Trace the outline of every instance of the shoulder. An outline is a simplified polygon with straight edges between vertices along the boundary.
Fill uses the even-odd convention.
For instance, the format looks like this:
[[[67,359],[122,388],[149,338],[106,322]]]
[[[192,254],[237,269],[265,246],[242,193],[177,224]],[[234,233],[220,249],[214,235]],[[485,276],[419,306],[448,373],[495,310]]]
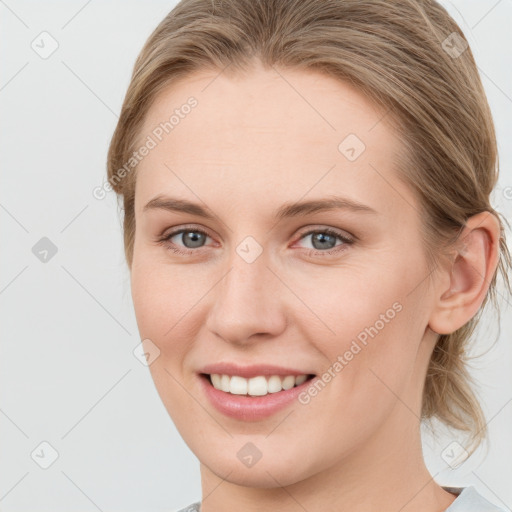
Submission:
[[[181,509],[176,512],[200,512],[200,506],[201,502],[196,502],[194,503],[193,503],[187,507]]]
[[[445,512],[504,512],[504,510],[491,503],[480,494],[474,486],[462,487],[450,487],[444,486],[442,487],[449,492],[459,495],[457,497]]]

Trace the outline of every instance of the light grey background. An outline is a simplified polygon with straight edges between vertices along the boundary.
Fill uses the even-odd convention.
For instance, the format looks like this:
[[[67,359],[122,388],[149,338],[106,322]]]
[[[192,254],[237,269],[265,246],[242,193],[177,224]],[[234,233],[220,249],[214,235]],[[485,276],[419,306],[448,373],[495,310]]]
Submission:
[[[0,510],[5,512],[134,511],[173,511],[200,498],[199,463],[178,434],[159,399],[148,370],[133,354],[139,340],[130,294],[129,275],[124,262],[120,218],[112,191],[102,201],[92,197],[93,188],[104,183],[106,154],[136,56],[152,30],[173,7],[176,1],[56,1],[0,0],[0,107],[0,154],[2,169],[0,208],[2,243],[0,266],[1,345],[0,366]],[[490,445],[487,456],[483,449],[453,471],[441,455],[456,438],[449,434],[436,442],[425,437],[425,455],[432,474],[441,485],[475,485],[482,494],[506,510],[512,508],[512,375],[511,308],[504,311],[499,342],[476,363],[475,377],[481,382],[480,393],[489,423]],[[512,219],[512,186],[512,42],[511,38],[512,0],[442,2],[465,31],[478,64],[496,123],[502,176],[493,203],[503,213]],[[45,30],[59,43],[56,51],[44,60],[31,46],[34,39],[43,52],[40,34]],[[488,315],[476,351],[489,348],[497,335],[494,316]],[[31,250],[45,236],[56,246],[58,252],[44,264]],[[59,454],[48,470],[39,466],[51,452],[42,442],[47,441]],[[45,38],[45,49],[49,50],[51,41]]]

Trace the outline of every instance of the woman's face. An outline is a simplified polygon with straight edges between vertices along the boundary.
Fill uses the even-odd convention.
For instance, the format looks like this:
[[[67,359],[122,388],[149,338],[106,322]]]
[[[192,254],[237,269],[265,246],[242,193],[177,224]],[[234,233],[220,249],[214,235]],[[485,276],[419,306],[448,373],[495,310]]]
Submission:
[[[264,70],[259,68],[241,78],[210,72],[197,73],[163,91],[148,113],[139,141],[150,149],[140,152],[135,199],[136,231],[131,279],[136,317],[141,336],[150,352],[150,370],[161,399],[184,440],[208,470],[237,484],[259,487],[288,485],[329,470],[358,465],[368,469],[377,457],[389,458],[405,452],[419,423],[421,392],[432,344],[432,332],[427,329],[433,301],[421,239],[417,200],[395,174],[392,161],[400,146],[383,115],[351,86],[314,72]],[[213,370],[229,375],[220,381],[243,385],[232,394],[213,390],[202,374],[216,363],[264,367],[246,375],[256,376],[313,374],[317,377],[302,384],[300,391],[286,390],[257,397],[242,396],[245,380],[230,378],[238,373],[230,368]],[[340,200],[329,208],[306,203]],[[292,395],[274,410],[268,403]],[[217,396],[221,406],[214,405],[211,395]],[[270,365],[285,367],[281,373]]]

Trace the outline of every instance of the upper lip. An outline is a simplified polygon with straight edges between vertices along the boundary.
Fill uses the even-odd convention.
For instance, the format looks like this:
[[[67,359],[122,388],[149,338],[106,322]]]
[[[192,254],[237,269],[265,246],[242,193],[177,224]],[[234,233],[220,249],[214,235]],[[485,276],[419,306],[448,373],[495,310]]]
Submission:
[[[273,365],[261,364],[243,366],[238,364],[227,362],[219,362],[221,363],[210,364],[205,366],[199,370],[199,373],[210,374],[224,374],[232,376],[234,375],[246,378],[250,378],[258,376],[287,375],[312,375],[313,373],[292,368]]]

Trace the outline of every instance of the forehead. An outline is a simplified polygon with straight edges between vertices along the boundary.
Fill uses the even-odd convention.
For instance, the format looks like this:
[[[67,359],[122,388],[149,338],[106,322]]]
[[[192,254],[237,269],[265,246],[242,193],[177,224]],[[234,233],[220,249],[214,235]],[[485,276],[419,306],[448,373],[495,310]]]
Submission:
[[[277,68],[265,69],[258,66],[243,74],[235,74],[224,71],[198,71],[170,85],[158,94],[147,114],[141,131],[142,135],[150,133],[153,128],[166,121],[193,96],[198,104],[191,110],[188,121],[181,124],[180,130],[173,128],[175,137],[188,128],[201,129],[202,140],[218,142],[218,138],[235,141],[245,138],[247,130],[271,137],[280,135],[292,145],[294,136],[315,139],[327,137],[336,141],[348,131],[356,134],[369,143],[374,143],[385,134],[391,139],[392,135],[387,127],[384,112],[354,86],[313,70],[282,70]],[[246,128],[242,133],[236,128]]]
[[[399,194],[411,195],[399,182],[390,187],[389,179],[395,181],[393,159],[401,145],[386,120],[385,113],[351,85],[320,73],[309,71],[256,68],[242,76],[215,71],[197,72],[164,89],[157,97],[147,114],[139,139],[142,143],[150,136],[156,144],[142,160],[137,167],[137,196],[146,198],[165,189],[191,197],[191,192],[214,194],[244,193],[249,201],[257,192],[268,197],[298,199],[309,191],[319,194],[333,191],[346,192],[357,200],[378,203],[385,209],[389,209],[389,199]],[[193,96],[195,106],[187,108]]]

